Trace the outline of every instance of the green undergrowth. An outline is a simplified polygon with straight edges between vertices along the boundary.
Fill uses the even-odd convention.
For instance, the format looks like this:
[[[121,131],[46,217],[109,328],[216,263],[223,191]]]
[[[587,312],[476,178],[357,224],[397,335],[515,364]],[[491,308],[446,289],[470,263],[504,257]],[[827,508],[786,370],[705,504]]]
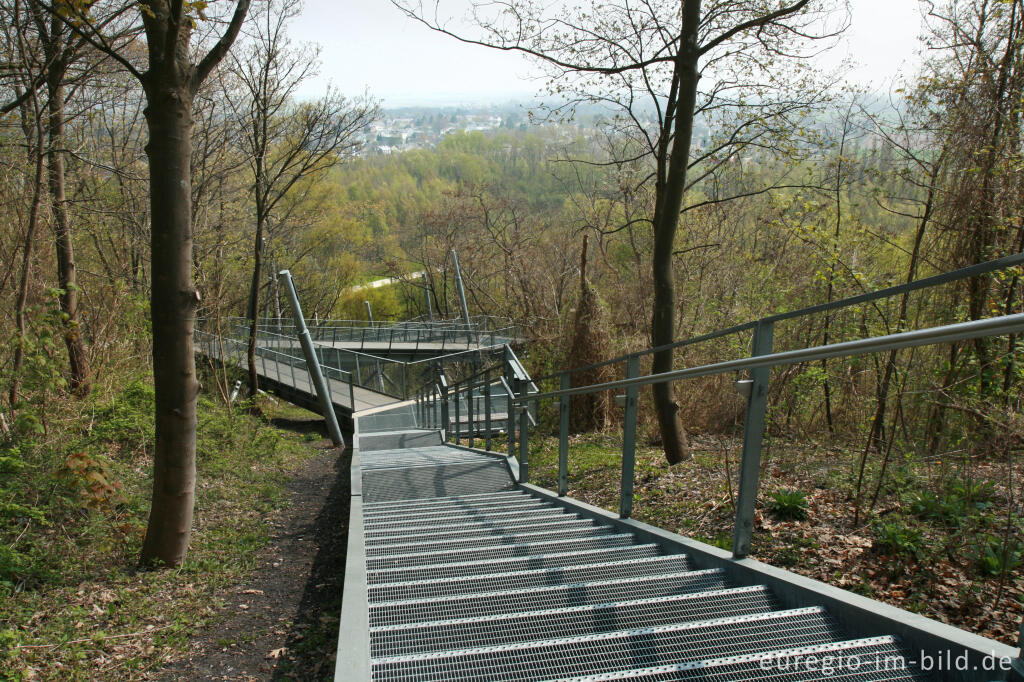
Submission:
[[[195,519],[189,553],[182,567],[171,570],[140,571],[135,570],[148,516],[152,481],[153,389],[142,379],[128,382],[115,394],[66,403],[67,414],[51,416],[48,430],[22,430],[0,442],[0,680],[52,679],[57,680],[140,679],[185,646],[192,630],[217,616],[217,591],[238,582],[254,568],[260,550],[270,538],[270,515],[286,503],[286,482],[301,462],[317,453],[299,435],[275,429],[252,414],[251,404],[229,409],[203,395],[199,401]],[[267,401],[257,406],[270,415],[277,408]]]

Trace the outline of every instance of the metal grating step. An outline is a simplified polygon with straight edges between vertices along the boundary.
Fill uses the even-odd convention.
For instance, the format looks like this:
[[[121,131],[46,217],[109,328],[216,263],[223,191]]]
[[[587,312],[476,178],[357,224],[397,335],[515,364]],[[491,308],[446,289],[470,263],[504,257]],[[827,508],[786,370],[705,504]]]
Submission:
[[[513,591],[508,590],[446,597],[424,598],[370,604],[370,625],[374,627],[394,624],[448,620],[529,611],[538,611],[639,599],[648,599],[730,588],[722,569],[700,571],[651,577],[626,578],[585,583],[570,583]]]
[[[405,520],[412,521],[426,518],[453,519],[461,519],[485,518],[515,510],[529,510],[555,507],[551,504],[534,498],[494,502],[489,504],[463,507],[419,508],[408,510],[381,511],[366,515],[364,519],[365,523],[379,522],[383,520],[398,523]]]
[[[610,682],[624,680],[639,680],[645,682],[805,682],[824,680],[844,682],[902,682],[921,681],[933,679],[921,673],[895,637],[887,636],[839,642],[816,646],[655,667],[560,679],[559,682]]]
[[[410,520],[396,521],[389,519],[382,519],[364,522],[364,528],[367,533],[389,533],[423,527],[430,528],[453,528],[492,525],[496,527],[513,525],[519,527],[538,519],[549,520],[553,518],[570,519],[579,519],[576,515],[568,513],[557,507],[543,507],[535,509],[516,509],[486,516],[472,517],[459,519],[437,518],[422,518]]]
[[[485,574],[506,571],[515,571],[533,568],[567,567],[583,563],[596,563],[658,555],[660,551],[656,544],[648,544],[567,552],[521,557],[482,560],[427,566],[417,566],[383,570],[369,571],[367,576],[369,586],[378,583],[447,578],[461,576]]]
[[[689,572],[693,568],[685,555],[670,555],[608,563],[586,564],[565,568],[561,567],[455,578],[442,580],[401,582],[370,586],[368,594],[370,602],[469,595],[481,592],[522,590],[538,587],[550,587],[568,584],[607,581],[622,578],[636,578]]]
[[[511,489],[513,484],[505,463],[491,458],[480,458],[484,461],[440,466],[426,466],[392,469],[372,469],[362,471],[362,488],[364,500],[371,502],[457,496]]]
[[[394,656],[451,649],[483,647],[547,639],[555,632],[560,637],[582,636],[598,633],[769,612],[778,608],[778,604],[764,585],[708,592],[537,611],[495,615],[429,623],[413,623],[371,629],[371,655],[375,657]]]
[[[482,561],[518,557],[530,558],[558,551],[576,551],[614,547],[631,546],[634,542],[634,536],[628,533],[569,539],[561,539],[515,544],[494,544],[485,546],[399,554],[390,554],[367,559],[367,571],[373,571],[416,566],[431,566],[469,561]]]
[[[385,540],[376,545],[367,545],[367,558],[373,558],[415,551],[449,553],[464,549],[500,545],[519,545],[562,540],[571,540],[612,535],[615,529],[607,526],[590,526],[579,528],[559,528],[529,532],[521,532],[498,535],[490,534],[485,536],[442,540],[434,542],[422,539],[416,542],[401,542],[389,543]]]
[[[470,505],[480,502],[496,501],[514,499],[537,499],[520,490],[509,490],[509,491],[437,498],[431,498],[424,500],[418,500],[383,502],[364,504],[364,513],[370,513],[383,510],[395,510],[422,507],[433,507]]]
[[[368,546],[380,544],[411,542],[418,541],[424,542],[435,541],[470,541],[477,538],[490,537],[498,538],[522,534],[523,524],[492,527],[476,524],[452,528],[450,525],[421,528],[411,528],[408,532],[397,529],[393,532],[376,532],[366,537]],[[587,528],[602,528],[606,527],[595,523],[591,520],[562,515],[542,518],[539,523],[532,519],[528,526],[531,531],[546,532],[563,529],[567,532]]]
[[[444,448],[411,448],[406,450],[394,451],[385,450],[366,453],[360,457],[360,466],[363,471],[379,469],[391,469],[407,467],[447,465],[456,463],[475,462],[496,462],[496,458],[466,451]]]
[[[575,676],[633,668],[646,668],[661,665],[829,643],[842,637],[837,627],[820,607],[733,618],[509,645],[372,659],[373,677],[376,682],[448,679],[513,682],[535,680],[542,671],[545,677]]]

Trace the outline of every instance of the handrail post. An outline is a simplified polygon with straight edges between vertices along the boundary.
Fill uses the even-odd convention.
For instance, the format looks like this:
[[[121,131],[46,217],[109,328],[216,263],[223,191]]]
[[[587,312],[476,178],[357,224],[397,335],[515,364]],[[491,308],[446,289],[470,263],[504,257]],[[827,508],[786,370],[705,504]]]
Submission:
[[[749,555],[751,547],[753,524],[759,481],[761,453],[767,403],[767,395],[771,370],[769,366],[750,370],[751,385],[747,403],[744,428],[743,450],[740,470],[733,543],[733,557],[738,560]],[[752,357],[772,354],[774,322],[761,320],[755,325],[752,342]]]
[[[629,518],[633,508],[636,436],[639,388],[636,384],[626,388],[626,395],[623,434],[621,494],[620,501],[620,518]],[[639,376],[639,356],[632,355],[627,358],[626,378],[631,379]]]
[[[529,482],[529,416],[528,412],[529,408],[528,402],[524,400],[521,406],[521,414],[519,420],[519,482],[525,484]],[[523,386],[522,398],[526,398],[528,394],[528,386]]]
[[[441,425],[444,432],[444,442],[451,442],[451,432],[449,418],[448,387],[446,378],[442,373],[439,378],[440,393]]]
[[[516,438],[517,418],[516,416],[518,408],[514,401],[514,394],[507,397],[508,404],[507,415],[508,457],[513,458],[516,453]]]
[[[490,370],[486,370],[484,376],[484,387],[485,433],[485,450],[491,451],[492,443],[492,414]]]
[[[475,442],[474,435],[475,429],[474,414],[475,412],[473,403],[474,399],[473,395],[474,389],[474,379],[471,378],[468,382],[467,391],[467,419],[469,427],[468,438],[468,446],[473,449]]]
[[[558,397],[559,403],[559,445],[558,468],[558,495],[562,497],[567,495],[568,491],[568,443],[570,398],[567,394]],[[563,372],[560,378],[560,390],[570,389],[571,378],[569,373]]]
[[[460,383],[458,382],[453,386],[454,407],[455,417],[453,430],[456,445],[459,445],[460,441],[461,420],[460,399]]]
[[[344,442],[333,406],[333,402],[322,373],[309,332],[306,327],[297,295],[289,270],[283,270],[278,274],[285,282],[291,302],[300,343],[305,354],[308,373],[318,395],[331,439],[335,446],[342,446]]]

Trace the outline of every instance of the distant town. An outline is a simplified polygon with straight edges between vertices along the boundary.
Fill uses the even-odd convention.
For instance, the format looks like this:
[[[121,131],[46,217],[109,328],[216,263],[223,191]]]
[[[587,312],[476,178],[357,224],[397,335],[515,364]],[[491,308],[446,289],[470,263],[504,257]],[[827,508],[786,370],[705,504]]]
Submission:
[[[385,109],[382,117],[363,130],[361,157],[369,157],[394,154],[419,149],[433,149],[447,135],[458,132],[513,130],[525,131],[532,127],[558,127],[562,136],[582,135],[588,137],[599,130],[599,120],[610,116],[608,111],[593,105],[580,105],[570,121],[562,121],[553,116],[550,121],[544,118],[537,101],[527,102],[510,101],[503,104],[468,104],[457,106],[414,106]],[[698,121],[694,133],[694,149],[702,149],[709,143],[710,131],[706,125]],[[656,127],[654,117],[650,116],[649,126]]]
[[[383,117],[369,126],[365,132],[363,156],[385,155],[417,149],[429,149],[435,147],[445,136],[454,132],[487,131],[503,128],[524,130],[532,125],[524,105],[511,103],[501,106],[485,106],[447,107],[440,108],[414,107],[386,110]]]

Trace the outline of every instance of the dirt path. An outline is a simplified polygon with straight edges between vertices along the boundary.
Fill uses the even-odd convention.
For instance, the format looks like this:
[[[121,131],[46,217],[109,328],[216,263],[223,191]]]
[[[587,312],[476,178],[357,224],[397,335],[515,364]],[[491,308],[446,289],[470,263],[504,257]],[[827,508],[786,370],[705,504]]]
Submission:
[[[274,521],[275,532],[251,581],[222,594],[227,616],[214,625],[195,632],[186,658],[166,668],[162,680],[333,680],[347,535],[350,490],[349,475],[350,452],[329,448],[329,441],[319,444],[324,453],[309,460],[289,485],[290,503]],[[305,430],[301,424],[293,423],[282,426]]]

